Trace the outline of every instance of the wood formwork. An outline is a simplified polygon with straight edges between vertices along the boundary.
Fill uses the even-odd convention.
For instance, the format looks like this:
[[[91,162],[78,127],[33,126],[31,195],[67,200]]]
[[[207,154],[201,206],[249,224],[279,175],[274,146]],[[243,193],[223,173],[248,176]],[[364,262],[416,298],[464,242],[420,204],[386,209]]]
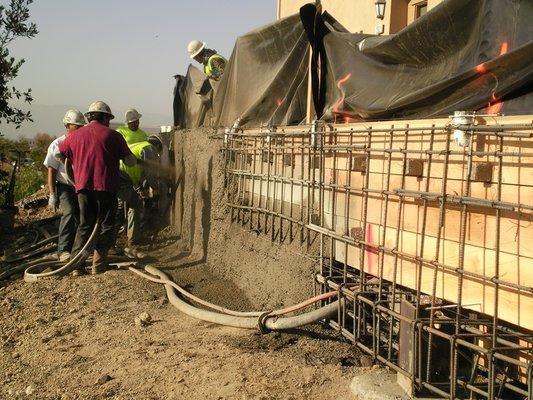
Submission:
[[[494,349],[503,338],[499,331],[501,323],[516,327],[526,338],[514,337],[513,343],[526,349],[514,358],[524,361],[518,373],[523,383],[531,374],[530,340],[533,323],[533,226],[533,121],[531,117],[477,116],[473,125],[454,126],[451,119],[400,121],[381,121],[346,124],[322,124],[232,132],[224,136],[227,159],[228,200],[237,220],[245,221],[252,229],[270,232],[274,239],[276,230],[283,230],[284,222],[292,231],[294,225],[303,239],[306,229],[319,235],[322,264],[320,276],[326,288],[343,287],[356,281],[360,291],[365,291],[369,282],[377,282],[378,294],[387,288],[386,296],[378,295],[379,301],[386,302],[392,321],[408,291],[414,307],[413,322],[427,316],[426,334],[433,340],[436,316],[435,310],[445,305],[457,335],[462,334],[470,310],[490,318],[490,323],[474,328],[488,331],[479,342],[490,342]],[[470,140],[469,146],[460,146],[454,140],[454,130],[462,130]],[[485,355],[481,355],[477,365],[490,365]],[[487,398],[497,398],[489,387],[485,392]],[[457,359],[450,370],[457,370]],[[390,321],[390,336],[395,329]],[[431,345],[428,360],[431,365]],[[451,394],[456,393],[452,383]]]

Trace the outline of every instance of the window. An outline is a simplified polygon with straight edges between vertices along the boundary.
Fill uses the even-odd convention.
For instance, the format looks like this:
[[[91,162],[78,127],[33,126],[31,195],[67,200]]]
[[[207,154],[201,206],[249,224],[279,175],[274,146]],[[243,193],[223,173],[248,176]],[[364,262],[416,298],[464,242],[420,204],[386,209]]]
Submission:
[[[427,2],[421,2],[423,3],[416,4],[415,7],[416,8],[415,13],[415,18],[417,19],[421,17],[427,13]]]

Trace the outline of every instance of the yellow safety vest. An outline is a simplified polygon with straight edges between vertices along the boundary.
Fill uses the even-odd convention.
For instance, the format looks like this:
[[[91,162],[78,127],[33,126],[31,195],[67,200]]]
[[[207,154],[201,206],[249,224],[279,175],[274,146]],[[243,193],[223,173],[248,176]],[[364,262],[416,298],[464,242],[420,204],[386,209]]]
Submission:
[[[215,80],[219,80],[223,73],[227,63],[227,60],[222,56],[218,54],[214,54],[209,58],[207,62],[204,66],[204,73],[211,79]]]
[[[137,164],[131,167],[126,165],[121,161],[120,165],[120,169],[127,174],[130,178],[134,186],[138,186],[140,185],[143,172],[143,169],[141,165]],[[142,160],[142,153],[143,149],[151,145],[148,141],[143,141],[127,145],[131,151],[138,160]]]
[[[143,130],[139,129],[135,131],[133,131],[126,125],[118,128],[117,129],[118,132],[123,136],[126,141],[128,145],[135,143],[146,141],[148,136],[147,135]]]

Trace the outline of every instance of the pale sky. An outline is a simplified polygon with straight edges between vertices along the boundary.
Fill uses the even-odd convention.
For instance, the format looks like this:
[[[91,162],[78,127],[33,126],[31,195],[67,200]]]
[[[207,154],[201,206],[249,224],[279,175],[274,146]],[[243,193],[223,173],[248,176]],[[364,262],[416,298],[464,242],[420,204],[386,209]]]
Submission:
[[[123,120],[123,114],[127,108],[134,107],[146,116],[144,123],[153,126],[172,124],[172,94],[175,74],[184,74],[190,61],[186,51],[187,43],[193,39],[206,40],[208,48],[213,48],[229,58],[236,38],[243,34],[276,19],[276,0],[270,0],[66,0],[36,0],[30,9],[31,18],[37,25],[39,33],[34,39],[19,39],[10,46],[13,57],[27,59],[15,84],[21,89],[32,88],[35,101],[30,107],[35,117],[35,124],[26,124],[18,131],[29,138],[39,131],[59,135],[62,130],[61,119],[67,107],[77,107],[83,112],[94,99],[108,102],[119,122]],[[15,131],[0,125],[0,131],[12,137]],[[6,5],[9,0],[0,0],[0,4]]]

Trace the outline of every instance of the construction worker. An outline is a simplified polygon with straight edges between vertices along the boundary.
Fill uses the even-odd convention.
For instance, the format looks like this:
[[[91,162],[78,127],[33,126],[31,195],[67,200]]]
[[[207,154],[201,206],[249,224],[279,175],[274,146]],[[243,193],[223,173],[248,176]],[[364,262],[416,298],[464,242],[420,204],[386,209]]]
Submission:
[[[127,221],[126,225],[128,244],[124,250],[126,254],[141,259],[144,255],[137,250],[136,246],[140,244],[141,238],[141,218],[143,207],[143,199],[152,197],[158,186],[158,176],[159,154],[160,150],[156,147],[161,143],[152,141],[145,140],[145,141],[133,143],[128,146],[135,157],[143,162],[132,166],[121,163],[121,181],[119,193],[119,208],[118,215],[120,220],[127,213]]]
[[[133,166],[137,162],[135,157],[130,151],[124,138],[117,132],[109,128],[109,123],[114,117],[109,106],[100,100],[90,104],[86,117],[89,123],[72,133],[59,145],[56,157],[62,160],[68,159],[72,164],[75,185],[80,211],[80,220],[72,252],[79,252],[87,243],[97,221],[100,225],[95,238],[91,273],[96,274],[105,270],[108,251],[114,240],[114,230],[117,207],[117,193],[119,189],[119,161],[123,160],[126,165]],[[75,274],[80,274],[84,272],[83,263],[79,263]],[[91,248],[82,257],[87,258],[90,254]]]
[[[140,118],[143,116],[135,109],[128,109],[125,114],[125,125],[118,128],[117,127],[117,131],[123,136],[126,141],[128,145],[139,142],[146,141],[148,136],[144,131],[139,128],[140,124]]]
[[[206,43],[196,40],[192,40],[188,45],[187,49],[190,57],[203,65],[203,71],[208,78],[216,81],[220,80],[223,74],[227,63],[226,59],[214,50],[205,48]]]
[[[58,161],[54,156],[57,151],[59,145],[73,132],[85,124],[85,119],[82,113],[75,109],[69,109],[62,120],[66,130],[65,134],[57,138],[49,145],[45,159],[43,163],[47,168],[48,172],[49,206],[55,210],[59,207],[62,213],[59,226],[58,239],[58,257],[61,262],[66,262],[70,258],[70,254],[74,241],[79,220],[79,209],[75,190],[73,184],[65,170],[64,164]]]

